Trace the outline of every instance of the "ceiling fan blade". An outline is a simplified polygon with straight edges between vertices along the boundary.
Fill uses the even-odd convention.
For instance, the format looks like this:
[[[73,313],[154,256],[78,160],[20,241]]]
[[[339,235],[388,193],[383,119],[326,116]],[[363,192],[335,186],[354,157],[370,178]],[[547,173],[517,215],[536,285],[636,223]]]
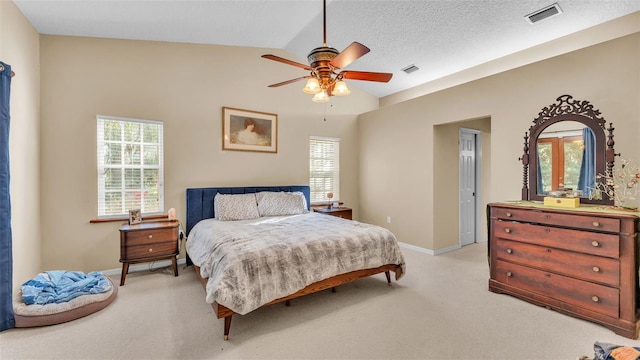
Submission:
[[[356,71],[343,71],[341,73],[344,79],[381,82],[389,82],[393,75],[394,74],[390,73],[370,72]]]
[[[311,78],[311,76],[307,76],[303,77],[297,78],[282,82],[270,85],[267,87],[278,87],[292,83],[300,81],[306,79]]]
[[[301,68],[309,71],[312,69],[307,65],[306,65],[290,60],[277,56],[270,54],[266,54],[261,56],[263,58],[272,60],[283,63]]]
[[[369,48],[357,42],[353,42],[331,61],[330,64],[336,68],[340,69],[345,67],[351,63],[369,52],[370,50]]]

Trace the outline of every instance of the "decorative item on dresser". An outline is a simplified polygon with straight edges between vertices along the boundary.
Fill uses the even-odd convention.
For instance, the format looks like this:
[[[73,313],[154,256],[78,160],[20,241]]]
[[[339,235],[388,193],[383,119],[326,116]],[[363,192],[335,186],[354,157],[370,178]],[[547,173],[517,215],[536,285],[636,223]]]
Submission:
[[[149,262],[159,260],[171,259],[174,272],[174,276],[178,276],[177,260],[176,258],[179,252],[178,242],[179,236],[179,221],[158,221],[156,222],[144,222],[132,225],[124,224],[120,229],[121,257],[119,262],[123,263],[120,286],[124,286],[127,273],[129,268],[129,264],[136,263]]]
[[[488,205],[490,273],[489,291],[512,295],[528,302],[603,325],[618,334],[630,338],[637,339],[640,326],[639,252],[640,244],[637,234],[640,214],[612,210],[594,205],[584,205],[576,209],[568,210],[553,208],[530,202],[523,201],[516,204],[495,203]]]

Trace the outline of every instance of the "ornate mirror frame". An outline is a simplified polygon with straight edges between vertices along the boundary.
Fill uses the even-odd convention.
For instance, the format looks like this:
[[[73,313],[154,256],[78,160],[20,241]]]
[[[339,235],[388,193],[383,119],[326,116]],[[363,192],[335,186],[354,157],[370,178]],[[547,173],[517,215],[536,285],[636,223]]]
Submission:
[[[523,166],[523,177],[522,200],[542,201],[545,195],[537,193],[538,167],[538,139],[541,133],[551,125],[563,121],[573,121],[581,123],[590,128],[595,136],[595,174],[613,175],[614,159],[616,155],[614,151],[613,128],[612,123],[609,123],[609,128],[605,128],[606,122],[600,115],[600,111],[596,109],[587,101],[573,100],[572,95],[562,95],[556,99],[557,103],[552,104],[542,109],[537,118],[533,120],[533,124],[525,134],[524,139],[524,153],[521,159]],[[588,194],[581,198],[581,203],[613,205],[613,200],[602,192],[602,199],[589,199]],[[596,177],[596,183],[603,180]],[[608,134],[604,135],[606,130]]]

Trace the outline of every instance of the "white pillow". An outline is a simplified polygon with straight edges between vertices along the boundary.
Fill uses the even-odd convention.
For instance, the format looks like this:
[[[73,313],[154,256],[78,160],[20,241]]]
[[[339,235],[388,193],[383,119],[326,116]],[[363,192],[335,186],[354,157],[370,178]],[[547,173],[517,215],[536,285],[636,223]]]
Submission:
[[[257,206],[255,194],[223,194],[217,193],[214,198],[214,208],[215,218],[221,221],[238,220],[245,220],[254,219],[260,217]]]
[[[308,212],[307,208],[306,199],[302,192],[260,192],[256,194],[256,198],[258,205],[258,211],[261,216],[273,216],[290,215],[303,214]]]

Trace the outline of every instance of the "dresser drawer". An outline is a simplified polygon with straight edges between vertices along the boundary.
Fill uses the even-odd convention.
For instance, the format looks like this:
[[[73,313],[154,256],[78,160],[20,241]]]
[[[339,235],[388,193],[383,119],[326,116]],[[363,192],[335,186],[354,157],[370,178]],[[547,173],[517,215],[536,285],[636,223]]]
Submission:
[[[129,231],[124,234],[124,240],[127,246],[150,244],[166,241],[176,241],[178,238],[178,227],[174,228],[154,229],[135,231]]]
[[[524,223],[497,220],[493,219],[491,223],[493,235],[498,238],[519,241],[538,245],[551,247],[613,258],[619,258],[620,254],[620,240],[619,235],[596,233],[591,232]]]
[[[542,224],[564,226],[592,231],[613,232],[620,232],[620,220],[615,218],[610,218],[591,215],[584,215],[559,213],[520,209],[493,207],[491,213],[492,217],[506,220],[519,221],[523,221]]]
[[[584,280],[596,282],[614,287],[619,287],[619,275],[620,271],[619,260],[579,253],[548,247],[532,245],[519,242],[497,239],[495,244],[496,254],[499,259],[524,265],[577,278]]]
[[[177,241],[175,239],[174,241],[151,244],[128,246],[122,249],[123,253],[121,261],[130,260],[143,260],[147,258],[154,258],[160,256],[174,255],[178,253]]]
[[[539,294],[573,305],[615,318],[619,317],[619,289],[588,282],[512,263],[500,260],[494,262],[495,268],[495,280],[505,284]]]

